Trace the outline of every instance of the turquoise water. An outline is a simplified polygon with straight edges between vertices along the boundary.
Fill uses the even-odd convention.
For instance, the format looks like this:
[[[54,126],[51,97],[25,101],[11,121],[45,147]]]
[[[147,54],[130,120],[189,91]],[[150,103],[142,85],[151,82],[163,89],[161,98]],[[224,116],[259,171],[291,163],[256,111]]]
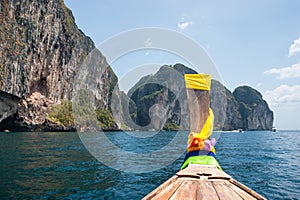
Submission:
[[[140,199],[173,175],[180,167],[184,155],[172,164],[161,169],[148,173],[135,174],[122,172],[109,168],[91,156],[84,146],[76,133],[0,133],[0,199]],[[275,133],[254,131],[254,132],[235,133],[227,132],[221,134],[216,147],[218,161],[225,171],[241,182],[258,192],[269,199],[300,199],[300,131],[280,131]],[[139,152],[154,151],[166,145],[176,132],[162,132],[150,139],[137,139],[120,132],[106,133],[110,139],[126,150],[135,149]],[[124,160],[124,165],[132,166]],[[180,134],[188,134],[186,131]]]

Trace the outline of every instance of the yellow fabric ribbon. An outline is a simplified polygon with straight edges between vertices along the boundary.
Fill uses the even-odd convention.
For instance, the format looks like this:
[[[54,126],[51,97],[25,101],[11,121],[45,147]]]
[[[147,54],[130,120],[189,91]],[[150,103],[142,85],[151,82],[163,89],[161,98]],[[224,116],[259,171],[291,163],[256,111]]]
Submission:
[[[188,140],[188,152],[196,150],[203,150],[204,146],[204,141],[208,139],[211,135],[213,131],[214,120],[214,116],[213,112],[211,108],[209,108],[209,115],[200,133],[192,132],[190,132]],[[215,152],[215,150],[213,146],[211,150],[214,154]]]
[[[209,74],[185,74],[184,76],[186,87],[186,88],[202,90],[208,90],[209,92],[211,85],[211,79]]]

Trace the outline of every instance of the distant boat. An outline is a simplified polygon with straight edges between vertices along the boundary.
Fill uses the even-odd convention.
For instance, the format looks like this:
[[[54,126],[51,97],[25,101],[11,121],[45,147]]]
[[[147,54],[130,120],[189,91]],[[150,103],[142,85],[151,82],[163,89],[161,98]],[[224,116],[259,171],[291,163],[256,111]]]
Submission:
[[[271,132],[277,132],[277,129],[274,127],[272,127]]]
[[[238,130],[234,130],[231,132],[236,132],[243,133],[244,132],[243,129],[236,129]]]

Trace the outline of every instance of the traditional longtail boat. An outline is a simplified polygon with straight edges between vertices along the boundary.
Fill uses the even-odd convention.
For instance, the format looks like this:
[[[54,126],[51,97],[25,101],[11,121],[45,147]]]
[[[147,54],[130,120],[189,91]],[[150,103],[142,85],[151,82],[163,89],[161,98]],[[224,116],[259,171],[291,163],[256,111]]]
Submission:
[[[237,200],[244,199],[250,200],[255,199],[265,199],[265,198],[251,189],[235,180],[231,176],[224,172],[215,157],[216,152],[214,146],[216,142],[215,138],[210,138],[213,130],[213,125],[214,117],[212,109],[210,107],[210,86],[211,82],[210,75],[204,74],[184,74],[185,82],[189,106],[190,120],[190,133],[188,139],[187,153],[180,170],[176,174],[143,198],[144,200],[153,199],[206,199],[210,200],[215,199],[222,199],[226,200],[231,199]]]

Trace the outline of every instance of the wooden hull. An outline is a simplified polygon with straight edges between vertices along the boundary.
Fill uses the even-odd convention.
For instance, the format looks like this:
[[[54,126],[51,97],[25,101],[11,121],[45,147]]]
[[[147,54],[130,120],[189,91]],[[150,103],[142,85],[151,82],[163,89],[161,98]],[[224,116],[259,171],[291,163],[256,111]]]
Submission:
[[[146,196],[143,198],[144,200],[155,199],[185,199],[198,200],[202,199],[213,200],[213,199],[228,200],[230,199],[235,200],[247,199],[252,200],[259,199],[263,200],[266,199],[257,193],[246,186],[233,179],[230,175],[220,170],[215,166],[204,165],[194,164],[190,164],[188,167],[176,173],[176,174]]]

